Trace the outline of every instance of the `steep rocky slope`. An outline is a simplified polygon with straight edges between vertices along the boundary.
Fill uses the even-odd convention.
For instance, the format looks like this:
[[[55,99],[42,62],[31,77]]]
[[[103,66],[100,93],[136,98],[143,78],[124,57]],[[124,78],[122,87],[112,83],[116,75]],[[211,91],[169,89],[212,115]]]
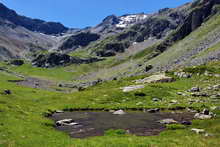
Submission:
[[[188,14],[188,11],[190,4],[187,4],[179,8],[171,9],[168,8],[160,10],[159,12],[154,14],[148,15],[140,22],[126,29],[122,32],[112,36],[110,36],[101,41],[96,43],[89,47],[92,51],[92,53],[101,56],[105,57],[112,56],[116,55],[119,51],[119,53],[125,52],[127,48],[128,48],[133,44],[134,44],[154,39],[159,40],[164,39],[171,31],[177,29],[178,25],[184,22],[184,20]]]
[[[36,51],[44,51],[49,49],[47,48],[51,48],[55,43],[56,45],[57,40],[56,38],[46,35],[30,31],[24,28],[19,26],[15,26],[14,24],[9,23],[5,23],[0,25],[0,60],[5,60],[15,58],[25,58],[27,54],[32,53]]]
[[[58,34],[66,32],[68,29],[68,28],[64,26],[60,23],[54,22],[46,22],[42,20],[38,19],[33,19],[23,16],[19,15],[14,11],[8,8],[1,3],[0,4],[0,12],[1,10],[0,17],[1,19],[9,21],[14,24],[20,26],[21,26],[29,30],[43,33],[48,34]]]
[[[24,57],[25,54],[31,53],[34,51],[46,51],[46,53],[51,50],[68,54],[72,56],[87,57],[91,58],[99,56],[107,60],[100,60],[99,65],[99,70],[95,69],[89,73],[84,74],[83,78],[89,79],[95,77],[99,78],[105,74],[102,73],[111,73],[106,76],[107,79],[120,76],[138,74],[145,72],[146,68],[150,63],[154,68],[150,71],[167,70],[180,66],[191,65],[196,65],[219,59],[218,49],[219,41],[218,27],[219,11],[219,0],[199,0],[192,3],[188,3],[180,7],[171,9],[167,8],[159,10],[157,13],[151,14],[144,14],[126,15],[119,17],[112,15],[104,19],[102,23],[94,27],[88,28],[82,30],[70,31],[62,36],[56,37],[50,35],[46,35],[28,30],[22,26],[18,26],[7,20],[1,18],[1,27],[5,28],[1,30],[8,30],[7,32],[2,31],[1,42],[1,59],[5,59],[17,57]],[[109,66],[105,66],[108,62]],[[49,57],[49,55],[44,57]]]
[[[115,35],[124,31],[125,30],[138,23],[140,23],[147,19],[147,18],[151,15],[142,13],[140,14],[129,14],[121,16],[109,15],[111,16],[106,17],[101,23],[94,27],[89,27],[67,35],[67,37],[63,37],[63,38],[57,47],[58,50],[61,50],[65,52],[69,52],[79,48],[83,48],[87,46],[91,43],[96,41],[99,42],[99,41],[104,39],[109,36]]]
[[[151,64],[155,65],[154,70],[166,70],[171,69],[175,67],[189,65],[198,65],[206,63],[213,60],[220,60],[219,51],[219,45],[220,39],[219,32],[220,34],[219,21],[220,15],[219,11],[219,7],[220,1],[218,0],[211,0],[207,1],[203,1],[197,1],[192,4],[191,11],[189,15],[181,26],[156,47],[153,47],[154,50],[158,50],[161,54],[155,58],[148,61],[147,64]]]

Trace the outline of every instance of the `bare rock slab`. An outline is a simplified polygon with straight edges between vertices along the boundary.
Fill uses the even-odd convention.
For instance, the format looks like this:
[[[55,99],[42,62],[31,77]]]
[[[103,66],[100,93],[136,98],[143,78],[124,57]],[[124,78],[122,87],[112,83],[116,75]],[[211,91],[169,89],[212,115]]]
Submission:
[[[146,86],[142,85],[132,85],[130,86],[129,86],[121,88],[123,91],[123,92],[127,92],[134,91],[140,89],[142,89]]]
[[[147,77],[143,79],[138,80],[134,81],[137,83],[135,84],[140,84],[153,83],[157,83],[162,82],[160,83],[173,82],[174,80],[174,78],[166,76],[165,74],[159,74],[157,75],[153,75],[149,77]]]

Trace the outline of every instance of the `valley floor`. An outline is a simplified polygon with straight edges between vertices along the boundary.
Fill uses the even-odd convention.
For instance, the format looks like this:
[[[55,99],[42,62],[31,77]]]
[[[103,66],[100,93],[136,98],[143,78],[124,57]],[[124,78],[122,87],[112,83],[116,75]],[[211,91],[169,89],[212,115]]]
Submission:
[[[78,147],[140,147],[155,146],[168,147],[173,146],[194,147],[214,147],[220,146],[220,98],[212,96],[220,94],[220,89],[207,88],[220,84],[220,70],[220,62],[213,62],[208,64],[195,67],[190,67],[183,70],[193,74],[191,78],[180,78],[174,75],[174,72],[165,73],[176,80],[170,83],[160,83],[146,84],[144,88],[129,92],[123,92],[120,88],[136,84],[134,80],[145,78],[150,75],[145,75],[115,80],[104,82],[79,92],[67,93],[55,91],[51,91],[19,85],[9,81],[14,80],[21,80],[23,79],[9,72],[0,71],[0,146],[11,147],[17,146],[28,147],[40,147],[38,146],[47,147],[63,146]],[[117,134],[106,134],[105,136],[86,138],[88,139],[75,139],[71,138],[65,133],[57,131],[54,127],[54,122],[44,116],[56,110],[87,109],[115,110],[122,109],[139,109],[162,108],[166,111],[170,111],[179,107],[184,108],[188,108],[200,111],[206,108],[210,109],[213,113],[217,114],[215,118],[207,120],[194,120],[192,126],[182,127],[167,127],[166,131],[157,136],[152,136],[140,137],[128,134],[124,135]],[[68,81],[72,76],[71,74],[63,75],[59,71],[53,75],[48,74],[33,69],[33,73],[37,73],[39,80],[43,77],[55,82],[63,81]],[[192,96],[187,90],[197,86],[201,87],[203,93],[205,93],[210,96]],[[203,134],[197,134],[191,131],[192,128],[204,129],[210,135],[206,136]],[[16,70],[21,74],[31,76],[31,73],[25,73],[24,67],[17,67]],[[151,99],[158,97],[161,101],[156,102]],[[39,76],[39,73],[44,73],[43,76]],[[145,96],[140,96],[141,92]],[[184,93],[184,95],[178,94],[179,93]]]

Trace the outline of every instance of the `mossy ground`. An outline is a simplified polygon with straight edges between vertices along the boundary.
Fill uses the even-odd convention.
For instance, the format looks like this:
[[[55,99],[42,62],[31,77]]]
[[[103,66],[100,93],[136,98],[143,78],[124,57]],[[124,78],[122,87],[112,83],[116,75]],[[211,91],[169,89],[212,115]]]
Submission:
[[[20,86],[13,83],[8,82],[8,80],[15,80],[17,78],[4,72],[0,72],[0,92],[2,92],[6,89],[10,89],[13,93],[10,95],[0,94],[0,146],[20,146],[24,147],[35,146],[37,147],[42,146],[48,147],[61,146],[86,147],[124,147],[167,146],[205,146],[220,146],[220,111],[214,111],[218,115],[215,119],[203,121],[199,120],[193,121],[193,125],[185,128],[173,126],[169,129],[158,136],[142,137],[121,134],[113,135],[109,135],[98,137],[94,137],[86,139],[72,139],[66,134],[55,130],[53,126],[53,122],[45,117],[44,116],[45,113],[55,110],[75,108],[106,109],[150,108],[174,108],[178,106],[185,107],[192,107],[195,109],[209,108],[213,106],[220,106],[220,101],[212,101],[211,98],[202,97],[180,96],[175,93],[179,92],[183,92],[197,85],[203,88],[207,87],[207,86],[219,84],[220,78],[202,75],[198,76],[195,71],[200,71],[199,68],[194,68],[194,73],[193,77],[188,79],[180,79],[176,77],[176,81],[172,83],[167,83],[149,84],[143,89],[127,93],[123,93],[120,87],[128,86],[134,84],[134,80],[146,77],[147,75],[136,77],[125,78],[120,80],[106,82],[93,87],[91,87],[84,91],[67,94],[56,92],[52,92]],[[190,128],[201,128],[214,136],[207,137],[190,132]],[[219,73],[220,66],[219,62],[207,64],[204,68],[211,68],[213,73]],[[195,99],[206,100],[203,102],[188,104],[189,99]],[[151,99],[155,97],[163,99],[159,102],[153,102]],[[145,93],[146,96],[136,96],[136,92]],[[177,100],[179,104],[170,104],[170,100]],[[25,67],[17,67],[16,70],[21,70]]]

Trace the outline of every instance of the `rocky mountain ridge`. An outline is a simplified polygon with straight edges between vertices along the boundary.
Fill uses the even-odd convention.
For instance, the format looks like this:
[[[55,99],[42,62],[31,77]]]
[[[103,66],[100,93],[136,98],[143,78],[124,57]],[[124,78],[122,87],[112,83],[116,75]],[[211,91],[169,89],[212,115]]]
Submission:
[[[17,26],[21,26],[31,31],[38,32],[51,35],[52,34],[58,34],[66,32],[69,29],[60,23],[54,22],[48,22],[38,19],[34,19],[27,17],[19,15],[13,10],[10,9],[5,6],[1,3],[0,4],[0,11],[1,9],[0,18],[3,20],[8,21]]]

